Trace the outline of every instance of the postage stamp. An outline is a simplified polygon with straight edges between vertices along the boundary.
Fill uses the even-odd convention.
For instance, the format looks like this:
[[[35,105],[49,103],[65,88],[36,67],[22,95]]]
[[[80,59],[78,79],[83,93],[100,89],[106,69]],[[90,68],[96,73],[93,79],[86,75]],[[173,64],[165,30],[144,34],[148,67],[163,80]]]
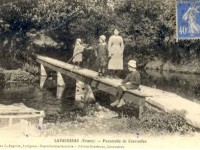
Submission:
[[[177,35],[177,39],[199,39],[200,37],[200,0],[177,0]]]

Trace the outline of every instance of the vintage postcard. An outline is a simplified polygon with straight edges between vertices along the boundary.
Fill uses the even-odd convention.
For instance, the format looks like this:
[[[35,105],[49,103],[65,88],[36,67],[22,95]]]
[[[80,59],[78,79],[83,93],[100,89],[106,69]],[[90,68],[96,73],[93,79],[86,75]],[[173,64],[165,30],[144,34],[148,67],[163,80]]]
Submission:
[[[0,137],[0,149],[134,149],[147,149],[162,148],[167,149],[200,148],[200,66],[199,39],[200,33],[200,0],[79,0],[0,0]]]

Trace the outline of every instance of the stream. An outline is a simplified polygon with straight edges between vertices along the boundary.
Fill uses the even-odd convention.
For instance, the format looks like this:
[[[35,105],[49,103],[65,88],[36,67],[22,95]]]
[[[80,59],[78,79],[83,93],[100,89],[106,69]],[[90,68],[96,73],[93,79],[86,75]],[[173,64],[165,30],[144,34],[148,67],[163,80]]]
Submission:
[[[109,104],[110,104],[109,95],[105,93],[98,91],[93,94],[95,94],[96,102],[89,103],[84,105],[79,103],[75,102],[75,80],[65,77],[64,78],[66,85],[65,89],[59,89],[64,90],[62,98],[57,98],[56,73],[52,73],[46,80],[43,90],[39,86],[39,82],[32,85],[27,84],[13,83],[6,84],[0,88],[0,103],[5,105],[9,105],[15,103],[23,103],[27,106],[39,110],[44,110],[45,112],[44,122],[46,131],[45,129],[44,135],[48,136],[51,135],[61,134],[63,135],[68,134],[68,135],[82,132],[81,133],[85,134],[90,133],[99,133],[104,134],[121,132],[122,133],[135,133],[138,127],[138,122],[136,118],[132,119],[123,117],[119,118],[119,111],[110,107]],[[142,85],[144,85],[156,88],[175,93],[196,103],[200,103],[200,97],[199,93],[200,85],[200,75],[162,72],[151,70],[144,71],[140,71],[141,75],[141,79]],[[134,121],[135,125],[131,126]]]

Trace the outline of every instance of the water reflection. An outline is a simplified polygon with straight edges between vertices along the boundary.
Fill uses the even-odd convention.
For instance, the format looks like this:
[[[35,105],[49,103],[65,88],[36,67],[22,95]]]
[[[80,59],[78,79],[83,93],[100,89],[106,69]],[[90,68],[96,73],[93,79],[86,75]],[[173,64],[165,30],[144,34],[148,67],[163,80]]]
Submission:
[[[25,84],[23,84],[19,85],[18,83],[12,83],[4,85],[4,87],[0,89],[0,103],[3,104],[8,105],[14,103],[23,102],[34,97],[34,94],[30,91],[34,91],[34,86],[29,85]]]
[[[42,89],[44,86],[45,82],[47,78],[47,76],[40,76],[40,88]]]
[[[173,73],[165,71],[147,70],[144,72],[142,72],[142,84],[152,87],[155,86],[156,88],[175,93],[187,99],[200,103],[200,92],[199,94],[200,88],[200,75],[191,74],[177,73]]]
[[[57,90],[56,95],[57,99],[61,99],[63,95],[65,88],[66,87],[58,86],[57,85]]]

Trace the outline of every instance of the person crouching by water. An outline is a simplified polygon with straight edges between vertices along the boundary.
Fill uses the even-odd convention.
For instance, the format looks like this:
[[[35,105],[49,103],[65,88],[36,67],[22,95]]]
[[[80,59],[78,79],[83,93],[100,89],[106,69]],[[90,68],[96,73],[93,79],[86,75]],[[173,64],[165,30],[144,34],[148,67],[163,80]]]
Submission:
[[[103,35],[102,34],[99,38],[99,43],[95,52],[95,54],[97,58],[96,61],[97,59],[98,73],[98,77],[106,77],[106,70],[108,59],[108,51],[106,41],[105,43],[106,37]]]
[[[73,58],[74,56],[72,63],[73,61],[74,67],[75,68],[73,69],[79,69],[83,58],[81,57],[83,57],[82,54],[82,53],[84,49],[83,45],[81,44],[81,40],[79,37],[77,40],[76,38],[75,48],[74,46]],[[78,67],[76,68],[75,67],[75,65],[78,65]]]
[[[124,105],[125,105],[125,101],[122,99],[123,95],[126,90],[131,90],[138,89],[140,84],[140,80],[141,80],[140,74],[136,69],[136,61],[134,60],[130,60],[128,63],[128,70],[130,71],[128,75],[126,77],[122,82],[122,85],[119,85],[117,91],[116,98],[115,102],[114,102],[110,104],[113,108],[115,106],[120,107]]]

